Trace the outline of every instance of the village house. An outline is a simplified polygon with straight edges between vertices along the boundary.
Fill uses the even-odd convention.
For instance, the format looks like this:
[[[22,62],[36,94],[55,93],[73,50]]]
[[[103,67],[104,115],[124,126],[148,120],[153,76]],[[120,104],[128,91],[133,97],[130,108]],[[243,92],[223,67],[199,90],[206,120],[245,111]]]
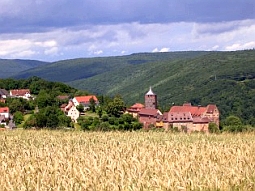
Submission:
[[[96,106],[99,105],[99,102],[96,96],[94,95],[90,95],[86,96],[80,96],[74,97],[72,101],[73,101],[74,105],[77,106],[81,104],[84,108],[84,110],[85,110],[89,109],[90,103],[90,99],[92,99],[93,98],[95,102]]]
[[[65,108],[61,107],[62,112],[63,110],[65,114],[70,117],[73,122],[77,123],[77,119],[79,118],[80,114],[80,113],[77,109],[75,105],[71,99],[67,105],[65,103],[65,107],[63,107]]]
[[[8,91],[4,89],[0,89],[0,99],[6,99],[9,95]]]
[[[142,104],[140,103],[135,103],[135,104],[131,106],[131,107],[126,110],[126,113],[128,113],[132,115],[133,115],[134,118],[138,117],[138,114],[141,110],[142,109],[146,107]]]
[[[27,100],[31,98],[30,90],[28,89],[13,89],[15,90],[10,90],[10,95],[11,97],[15,97],[20,98],[27,99]]]
[[[10,112],[8,107],[0,107],[0,124],[2,124],[6,125],[6,122],[9,120],[10,116]]]

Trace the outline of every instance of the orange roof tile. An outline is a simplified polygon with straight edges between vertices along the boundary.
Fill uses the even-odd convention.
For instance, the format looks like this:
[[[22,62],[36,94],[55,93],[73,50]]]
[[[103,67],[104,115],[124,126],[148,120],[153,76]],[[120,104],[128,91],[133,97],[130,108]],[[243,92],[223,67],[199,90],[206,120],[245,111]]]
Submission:
[[[27,93],[31,94],[30,93],[30,90],[28,89],[17,89],[13,90],[10,90],[11,94],[14,96],[23,96]]]
[[[136,103],[129,108],[144,108],[145,106],[143,104],[139,103]]]
[[[74,98],[80,103],[89,103],[89,101],[92,97],[97,103],[98,101],[98,100],[96,96],[94,95],[91,95],[87,96],[79,96]]]
[[[0,107],[0,113],[9,113],[9,107]]]
[[[189,122],[193,121],[193,120],[192,116],[190,112],[169,112],[168,115],[168,121],[171,122]]]
[[[216,111],[217,107],[218,106],[211,104],[210,103],[207,107],[207,111],[205,112],[209,113],[213,113],[215,109]]]
[[[158,109],[152,109],[144,108],[140,110],[139,115],[144,115],[153,116],[157,116],[158,114]]]
[[[175,106],[171,107],[170,111],[168,112],[190,112],[192,116],[200,116],[207,111],[207,107],[195,106],[191,106],[186,105],[182,106]]]

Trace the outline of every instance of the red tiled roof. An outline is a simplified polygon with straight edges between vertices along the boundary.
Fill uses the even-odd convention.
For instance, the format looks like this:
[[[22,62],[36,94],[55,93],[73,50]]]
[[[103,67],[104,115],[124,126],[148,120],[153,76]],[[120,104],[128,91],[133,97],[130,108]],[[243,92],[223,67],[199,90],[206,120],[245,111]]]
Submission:
[[[171,122],[192,122],[193,120],[192,116],[190,112],[169,112],[168,115],[168,121]]]
[[[30,93],[30,90],[28,89],[17,89],[13,90],[10,90],[11,94],[14,96],[23,96],[27,93],[31,94]]]
[[[207,106],[207,109],[206,113],[213,113],[217,108],[217,106],[212,104],[210,104]]]
[[[145,106],[143,104],[139,103],[136,103],[129,108],[144,108]]]
[[[144,115],[153,116],[157,116],[158,114],[158,109],[148,109],[144,108],[140,110],[139,115]]]
[[[97,103],[98,101],[98,100],[96,96],[94,95],[91,95],[87,96],[79,96],[74,98],[80,103],[89,103],[89,101],[92,97]]]
[[[205,118],[198,117],[194,117],[193,119],[193,123],[209,123],[210,122],[209,118],[205,117]]]
[[[60,95],[56,97],[61,100],[69,99],[69,96],[65,95]]]
[[[0,107],[0,113],[9,113],[9,107]]]
[[[171,107],[170,111],[168,112],[190,112],[192,116],[200,116],[207,111],[207,107],[196,106],[186,105],[186,104],[182,106],[175,106]]]

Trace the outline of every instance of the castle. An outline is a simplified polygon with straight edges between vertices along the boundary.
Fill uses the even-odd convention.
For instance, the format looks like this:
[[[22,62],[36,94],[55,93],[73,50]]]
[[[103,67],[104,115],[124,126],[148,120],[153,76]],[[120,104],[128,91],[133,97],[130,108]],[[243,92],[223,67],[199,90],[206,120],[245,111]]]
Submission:
[[[209,123],[215,123],[219,128],[219,111],[216,105],[210,104],[204,107],[200,106],[193,106],[189,103],[185,103],[181,106],[172,106],[169,111],[162,114],[157,108],[157,95],[152,91],[151,86],[149,90],[145,95],[145,105],[138,103],[134,104],[134,105],[127,109],[127,112],[131,114],[135,117],[138,117],[140,123],[142,123],[144,128],[148,128],[152,126],[159,128],[169,129],[172,128],[177,128],[178,130],[187,132],[198,131],[209,132]]]

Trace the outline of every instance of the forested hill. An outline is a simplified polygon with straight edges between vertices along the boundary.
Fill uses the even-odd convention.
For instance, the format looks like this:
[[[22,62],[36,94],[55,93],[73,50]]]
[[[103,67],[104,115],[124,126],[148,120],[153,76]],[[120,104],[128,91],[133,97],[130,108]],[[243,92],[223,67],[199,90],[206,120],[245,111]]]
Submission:
[[[43,65],[48,64],[47,62],[43,62],[34,60],[28,60],[10,59],[0,59],[0,78],[6,78],[10,77],[14,75],[16,75],[20,72],[33,68]]]
[[[159,53],[144,53],[118,57],[96,58],[67,60],[54,63],[23,72],[17,77],[27,77],[36,75],[49,80],[64,82],[76,88],[86,90],[93,93],[107,95],[113,95],[120,94],[128,104],[132,104],[136,102],[143,102],[144,96],[151,85],[154,92],[158,94],[159,106],[164,110],[168,110],[172,104],[183,104],[183,102],[189,101],[197,105],[206,105],[210,103],[217,104],[220,110],[222,118],[233,114],[241,117],[244,121],[255,125],[255,50],[246,50],[244,51],[222,52],[181,52]]]

